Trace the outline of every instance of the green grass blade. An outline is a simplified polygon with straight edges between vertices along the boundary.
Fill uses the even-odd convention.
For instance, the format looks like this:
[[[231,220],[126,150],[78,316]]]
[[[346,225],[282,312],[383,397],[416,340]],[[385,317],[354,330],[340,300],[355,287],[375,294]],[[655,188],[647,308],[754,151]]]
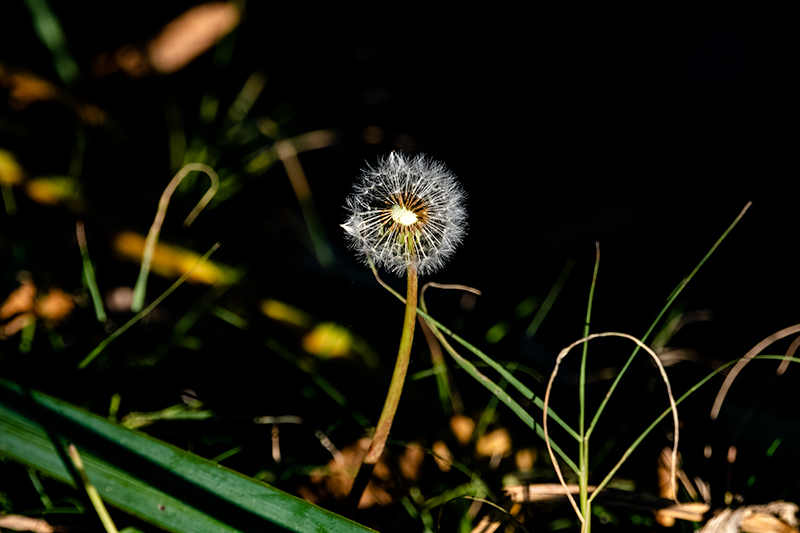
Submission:
[[[582,356],[579,379],[579,434],[583,437],[585,429],[584,425],[585,419],[585,387],[586,365],[588,354],[588,342],[583,344]],[[594,294],[596,286],[599,268],[600,256],[599,241],[596,244],[596,257],[588,300],[583,336],[587,337],[590,333],[591,316]]]
[[[96,280],[92,263],[89,255],[83,222],[79,221],[77,224],[77,238],[82,259],[84,279],[89,290],[97,318],[100,323],[106,322],[106,315],[99,289]]]
[[[429,322],[429,325],[439,341],[448,352],[467,373],[491,392],[496,397],[511,409],[526,425],[532,429],[542,438],[544,438],[543,428],[535,422],[532,416],[504,390],[490,379],[479,371],[471,362],[461,356],[449,343],[444,337],[437,327],[433,327],[433,324],[440,325],[418,309],[418,313],[423,314]],[[550,439],[551,447],[573,471],[577,473],[578,469],[574,462]]]
[[[196,269],[200,265],[207,260],[210,256],[221,244],[217,243],[203,256],[180,278],[175,283],[148,306],[137,314],[125,324],[115,331],[105,339],[82,360],[78,365],[78,369],[84,368],[89,364],[115,339],[158,306],[163,300],[183,283]]]
[[[96,512],[107,533],[119,533],[96,488],[92,483],[86,471],[81,457],[75,445],[71,444],[68,447],[68,455],[80,477],[90,501]]]
[[[74,444],[80,449],[87,474],[106,502],[163,529],[176,532],[209,533],[247,531],[275,531],[351,533],[373,531],[365,527],[272,487],[232,471],[224,467],[135,431],[130,430],[43,394],[29,391],[8,381],[0,380],[0,455],[22,462],[66,483],[74,482],[49,435],[57,435],[61,442]]]
[[[629,447],[618,462],[596,488],[590,500],[597,494],[610,482],[614,475],[638,446],[655,427],[671,412],[671,408],[667,408],[645,429]],[[737,363],[740,359],[735,359],[724,364],[714,370],[691,388],[679,398],[675,400],[676,405],[679,405],[692,394],[711,379],[725,369]],[[788,358],[784,355],[762,355],[753,357],[753,359],[766,360],[783,360],[800,363],[800,358]]]
[[[747,210],[753,204],[749,201],[736,218],[712,247],[689,275],[685,277],[669,296],[665,305],[659,313],[645,334],[641,337],[641,341],[644,343],[650,335],[666,312],[672,305],[674,301],[712,254],[743,217]],[[587,439],[591,434],[616,387],[635,357],[639,350],[637,345],[623,367],[618,374],[610,387],[608,392],[594,416],[587,433]]]
[[[586,367],[588,356],[588,342],[583,343],[581,363],[579,377],[579,410],[578,431],[581,437],[579,444],[579,463],[580,467],[579,484],[579,493],[581,513],[585,517],[589,517],[591,513],[588,503],[589,449],[589,439],[585,437],[586,428],[585,423],[586,406],[585,401],[586,377]],[[591,315],[595,290],[598,276],[600,259],[600,251],[599,242],[596,242],[596,258],[591,282],[584,328],[584,337],[589,336],[590,332]]]
[[[418,308],[417,313],[426,319],[438,329],[445,333],[481,359],[482,361],[495,370],[515,388],[527,399],[532,401],[539,409],[543,409],[543,401],[538,397],[526,386],[504,368],[476,347],[454,333],[422,310]],[[548,416],[565,430],[571,436],[577,440],[580,438],[577,432],[553,412],[551,407]],[[482,376],[480,380],[486,379],[486,377],[479,373]]]
[[[50,7],[46,0],[26,0],[25,3],[31,15],[34,28],[41,41],[48,49],[52,55],[55,68],[63,82],[67,85],[74,85],[80,77],[79,67],[68,50],[67,41],[59,20],[55,13]]]
[[[454,333],[432,317],[418,306],[417,313],[427,321],[428,325],[437,338],[456,361],[471,376],[488,389],[510,408],[531,428],[543,439],[544,433],[542,427],[534,422],[530,414],[526,411],[503,390],[482,373],[470,362],[457,353],[441,334],[444,333],[451,337],[480,358],[488,365],[499,372],[503,377],[528,399],[532,401],[541,410],[544,406],[543,401],[535,396],[533,392],[502,367],[481,351]],[[551,419],[557,423],[576,440],[580,439],[577,433],[549,408],[548,412]],[[374,265],[370,266],[378,282],[388,291],[405,304],[405,299],[398,293],[381,280]],[[551,446],[577,474],[578,470],[574,463],[551,439]],[[424,307],[424,298],[419,301]]]
[[[558,297],[570,274],[575,264],[574,260],[570,259],[564,266],[557,279],[530,324],[526,331],[526,335],[529,339],[534,336]]]

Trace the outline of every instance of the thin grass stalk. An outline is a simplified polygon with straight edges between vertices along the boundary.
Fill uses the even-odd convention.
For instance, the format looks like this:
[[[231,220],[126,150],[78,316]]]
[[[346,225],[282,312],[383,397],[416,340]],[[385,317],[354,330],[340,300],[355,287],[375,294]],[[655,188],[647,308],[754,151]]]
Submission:
[[[753,204],[749,201],[731,224],[689,275],[682,280],[669,296],[665,305],[654,320],[649,328],[641,338],[642,342],[645,342],[659,322],[662,317],[671,306],[675,300],[717,248],[743,217],[747,210]],[[613,392],[635,357],[639,350],[639,346],[637,345],[621,370],[615,378],[600,406],[594,416],[587,433],[587,437],[591,435]]]
[[[718,416],[727,393],[738,375],[745,365],[763,350],[777,341],[800,331],[800,324],[796,324],[776,332],[759,342],[742,357],[728,374],[719,390],[715,399],[710,413],[706,449],[708,459],[713,453],[713,434]],[[798,340],[795,340],[789,348],[781,364],[776,372],[776,377],[782,372],[781,368],[785,367],[787,361],[793,354],[796,350]],[[741,425],[745,420],[744,418],[739,421]],[[755,408],[751,403],[750,409]]]
[[[449,372],[444,360],[440,345],[425,321],[419,316],[419,325],[425,337],[431,356],[432,368],[432,372],[436,380],[439,399],[445,414],[461,414],[463,410],[463,405],[459,394],[451,385]]]
[[[531,322],[526,330],[525,335],[529,338],[533,337],[548,314],[566,282],[575,264],[574,260],[570,259],[563,267],[556,281],[551,288]]]
[[[753,357],[772,344],[777,341],[793,334],[800,332],[800,323],[792,326],[785,328],[767,337],[757,344],[742,357],[727,376],[716,397],[711,411],[710,416],[712,422],[718,417],[723,402],[728,391],[738,374]]]
[[[589,532],[591,528],[591,512],[588,497],[589,457],[589,440],[585,434],[585,413],[586,409],[585,402],[586,366],[588,355],[588,342],[583,344],[579,381],[579,432],[581,439],[579,443],[579,465],[580,469],[579,482],[579,494],[582,513],[586,518],[585,531]],[[594,267],[587,307],[583,336],[588,338],[590,331],[591,314],[594,294],[596,286],[599,268],[600,254],[599,242],[596,242],[596,259]]]
[[[546,446],[558,478],[567,493],[568,498],[582,524],[582,531],[586,531],[589,515],[584,515],[569,490],[560,468],[550,445],[549,434],[547,426],[548,408],[553,384],[557,375],[560,364],[569,352],[579,344],[587,342],[595,338],[612,336],[626,338],[634,342],[650,354],[658,368],[662,379],[665,383],[670,404],[670,409],[673,413],[674,433],[674,438],[672,455],[671,480],[674,489],[677,472],[677,450],[679,439],[679,423],[676,403],[673,396],[671,386],[663,365],[656,354],[639,340],[630,335],[616,332],[604,332],[590,335],[573,343],[561,350],[556,360],[555,368],[551,374],[545,394],[542,425],[544,430]],[[587,502],[588,509],[601,488],[599,484]],[[610,479],[610,475],[604,479],[606,484]]]
[[[102,524],[107,533],[119,533],[97,490],[91,482],[84,468],[83,462],[77,449],[73,443],[68,446],[68,455],[80,477],[87,494],[88,494],[90,501]]]
[[[512,398],[508,393],[479,371],[472,363],[461,356],[446,339],[438,327],[434,327],[434,323],[439,325],[425,313],[419,313],[423,315],[431,330],[445,349],[465,371],[511,409],[526,425],[532,429],[542,438],[546,438],[542,426],[535,423],[533,417]],[[578,467],[556,443],[550,439],[550,444],[552,448],[577,475],[579,471]]]
[[[83,369],[89,364],[115,339],[153,310],[168,296],[189,278],[201,264],[203,264],[210,256],[214,252],[218,249],[221,243],[217,243],[205,254],[183,275],[171,286],[163,293],[144,309],[138,313],[126,323],[106,338],[81,361],[78,365],[78,369]]]
[[[542,399],[538,397],[526,386],[504,368],[483,352],[456,334],[425,312],[418,309],[417,313],[426,318],[430,324],[435,325],[437,329],[446,334],[477,356],[485,363],[496,371],[522,394],[527,399],[533,402],[540,409],[544,408]],[[550,414],[550,418],[557,423],[572,437],[577,441],[581,440],[578,433],[551,410]],[[485,376],[480,379],[486,379]]]
[[[211,181],[211,186],[184,221],[184,226],[188,227],[214,196],[219,186],[219,179],[216,173],[210,166],[199,163],[192,163],[186,165],[173,177],[160,198],[156,216],[146,238],[140,271],[134,290],[133,301],[131,307],[132,312],[139,312],[144,304],[148,276],[163,222],[165,218],[167,209],[172,195],[184,178],[192,171],[198,171],[206,173]]]
[[[661,421],[672,411],[672,406],[663,411],[634,441],[626,450],[621,458],[596,488],[594,493],[599,493],[611,480],[616,473],[638,446]],[[715,369],[704,378],[691,387],[688,391],[675,400],[675,405],[679,405],[684,401],[692,394],[718,374],[727,368],[741,362],[742,359],[737,359],[728,362]],[[752,358],[752,360],[777,360],[798,363],[800,363],[800,358],[791,357],[787,358],[786,355],[760,355]],[[590,500],[594,500],[594,496]]]
[[[76,234],[82,259],[84,279],[89,290],[97,318],[100,323],[105,323],[106,319],[106,315],[99,289],[96,280],[92,263],[89,254],[87,241],[86,239],[84,225],[82,221],[78,221],[76,225]]]
[[[319,263],[326,269],[331,268],[334,262],[333,255],[319,219],[310,186],[299,160],[297,150],[291,140],[283,139],[275,143],[274,148],[284,167],[294,193],[298,200],[312,243],[315,255]]]

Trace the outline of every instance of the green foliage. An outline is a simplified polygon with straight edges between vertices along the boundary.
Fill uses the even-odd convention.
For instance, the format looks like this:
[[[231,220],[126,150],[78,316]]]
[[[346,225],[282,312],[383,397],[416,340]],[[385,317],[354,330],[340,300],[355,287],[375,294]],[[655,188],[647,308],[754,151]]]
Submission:
[[[321,530],[343,533],[371,530],[281,491],[232,471],[222,466],[76,408],[66,403],[0,379],[0,449],[2,453],[62,481],[75,485],[75,477],[65,463],[65,446],[72,443],[80,450],[89,480],[109,503],[161,528],[174,532],[277,531],[314,532]]]

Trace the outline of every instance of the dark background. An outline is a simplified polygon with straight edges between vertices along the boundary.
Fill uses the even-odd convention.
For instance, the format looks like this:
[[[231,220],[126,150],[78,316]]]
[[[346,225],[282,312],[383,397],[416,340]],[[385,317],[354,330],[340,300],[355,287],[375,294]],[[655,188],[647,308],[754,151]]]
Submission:
[[[301,212],[279,164],[257,179],[242,180],[242,190],[230,201],[213,204],[188,231],[178,225],[201,192],[173,203],[161,238],[204,252],[217,240],[223,243],[214,260],[249,269],[229,300],[253,320],[251,332],[208,328],[203,352],[186,354],[176,347],[164,368],[132,370],[107,358],[94,373],[117,375],[99,386],[95,374],[77,391],[57,372],[73,367],[102,337],[87,308],[64,330],[71,344],[58,360],[40,351],[22,362],[3,344],[5,373],[97,406],[112,391],[124,389],[130,410],[155,409],[185,386],[205,397],[228,398],[233,390],[248,392],[247,409],[291,410],[326,423],[327,409],[292,397],[293,384],[264,355],[262,332],[280,335],[256,313],[258,298],[283,299],[321,319],[338,321],[366,338],[387,361],[392,361],[402,312],[343,245],[344,198],[360,168],[396,148],[425,153],[443,161],[458,175],[468,193],[469,235],[448,266],[430,280],[474,286],[484,291],[473,309],[460,308],[460,295],[429,295],[431,311],[497,359],[524,362],[546,377],[559,350],[581,336],[597,241],[602,255],[591,331],[619,331],[642,336],[675,286],[690,272],[749,201],[753,206],[676,302],[683,311],[710,309],[715,319],[686,327],[674,342],[699,354],[697,360],[669,368],[680,393],[707,373],[709,362],[738,358],[764,337],[797,322],[797,131],[800,54],[796,3],[565,2],[521,7],[510,2],[314,4],[249,2],[241,26],[223,43],[234,46],[230,61],[220,67],[209,52],[176,74],[131,80],[121,74],[92,77],[93,58],[128,43],[144,43],[193,2],[131,2],[53,5],[83,77],[65,92],[103,108],[109,121],[88,130],[81,181],[88,205],[83,213],[39,206],[18,195],[20,216],[2,218],[2,293],[12,292],[19,269],[31,271],[39,284],[80,290],[80,260],[74,237],[75,219],[85,220],[101,289],[133,284],[138,267],[118,261],[104,246],[118,229],[147,232],[161,191],[175,170],[169,166],[167,110],[178,111],[186,134],[213,137],[197,119],[201,98],[210,91],[229,104],[253,70],[267,75],[267,85],[249,116],[275,119],[287,137],[326,127],[340,132],[334,145],[300,155],[335,262],[324,269],[310,252]],[[756,467],[743,464],[731,481],[723,465],[703,464],[701,451],[707,435],[707,413],[719,379],[687,409],[684,453],[691,475],[716,476],[715,499],[727,488],[757,502],[796,497],[798,462],[789,451],[798,442],[793,370],[772,385],[773,363],[753,363],[732,390],[729,411],[714,434],[725,447],[739,430],[751,460],[759,461],[775,437],[785,438],[781,456],[759,470],[759,483],[744,486]],[[75,119],[61,103],[35,103],[20,111],[0,101],[0,144],[14,153],[29,176],[67,174],[75,141]],[[4,5],[0,63],[59,83],[48,50],[39,42],[23,3]],[[513,320],[513,307],[532,295],[541,301],[568,260],[576,262],[566,286],[533,341],[524,338],[525,321],[515,322],[506,340],[493,347],[483,341],[484,332],[499,320]],[[650,391],[651,368],[642,361],[608,418],[611,435],[627,414],[636,420],[664,390]],[[420,421],[442,425],[441,414],[426,413],[429,385],[416,400],[408,393],[395,433],[411,439]],[[169,335],[170,319],[130,334],[120,356],[146,352]],[[630,349],[620,341],[600,341],[590,349],[592,370],[621,366]],[[364,413],[375,418],[392,362],[366,387]],[[189,286],[163,305],[176,318],[204,293]],[[459,374],[471,410],[478,413],[489,396]],[[742,410],[759,402],[761,414],[737,431]],[[501,418],[515,429],[521,442],[534,441],[501,407]],[[245,151],[230,150],[219,162],[234,169]],[[574,397],[573,384],[566,376],[556,401]],[[151,299],[172,282],[152,278]],[[359,370],[331,368],[346,384]],[[590,386],[592,398],[603,397],[607,381]],[[362,428],[342,428],[342,440],[356,436]],[[385,274],[398,289],[403,282]]]

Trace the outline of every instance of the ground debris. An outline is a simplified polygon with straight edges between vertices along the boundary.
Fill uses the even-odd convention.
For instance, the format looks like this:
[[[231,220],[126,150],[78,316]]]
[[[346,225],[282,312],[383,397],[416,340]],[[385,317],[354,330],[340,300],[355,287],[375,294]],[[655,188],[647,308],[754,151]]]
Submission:
[[[797,513],[799,509],[797,505],[790,502],[776,501],[763,505],[756,505],[740,507],[736,509],[726,508],[709,520],[699,532],[704,533],[737,533],[741,532],[756,533],[796,533],[798,524]]]

